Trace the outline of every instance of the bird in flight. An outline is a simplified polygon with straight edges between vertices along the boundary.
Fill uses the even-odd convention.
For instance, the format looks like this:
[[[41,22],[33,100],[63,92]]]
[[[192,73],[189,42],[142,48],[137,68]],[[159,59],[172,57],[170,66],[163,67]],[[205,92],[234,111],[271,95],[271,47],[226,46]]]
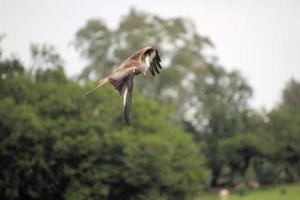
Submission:
[[[127,58],[123,63],[121,63],[114,73],[100,80],[98,86],[82,95],[84,96],[107,83],[112,84],[115,89],[118,90],[119,94],[123,97],[124,111],[124,118],[127,125],[130,125],[129,113],[131,108],[131,102],[133,86],[133,79],[135,75],[143,74],[145,77],[149,71],[153,76],[160,73],[162,68],[160,64],[161,59],[159,55],[158,50],[152,47],[144,47],[136,52],[136,53]]]

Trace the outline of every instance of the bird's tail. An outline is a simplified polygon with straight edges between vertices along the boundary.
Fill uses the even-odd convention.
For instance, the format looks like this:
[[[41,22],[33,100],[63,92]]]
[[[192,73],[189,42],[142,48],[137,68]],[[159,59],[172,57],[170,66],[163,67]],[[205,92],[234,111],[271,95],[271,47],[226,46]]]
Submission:
[[[95,88],[92,89],[83,94],[82,96],[86,96],[88,94],[92,92],[98,88],[102,86],[107,83],[108,83],[108,77],[105,78],[100,80],[98,84]]]

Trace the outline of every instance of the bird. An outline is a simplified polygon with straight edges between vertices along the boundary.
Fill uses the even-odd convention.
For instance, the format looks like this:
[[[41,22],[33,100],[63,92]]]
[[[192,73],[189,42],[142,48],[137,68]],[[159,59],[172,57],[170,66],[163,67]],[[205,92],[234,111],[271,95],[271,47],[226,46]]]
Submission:
[[[127,125],[130,125],[130,120],[129,115],[131,108],[131,103],[133,88],[133,80],[136,75],[142,74],[146,77],[149,72],[153,76],[158,75],[162,69],[162,67],[160,63],[161,61],[158,50],[150,45],[146,47],[142,48],[132,55],[127,58],[124,62],[122,62],[112,74],[100,80],[95,88],[83,94],[83,97],[98,88],[108,83],[112,85],[119,93],[123,98],[123,106],[124,118]]]

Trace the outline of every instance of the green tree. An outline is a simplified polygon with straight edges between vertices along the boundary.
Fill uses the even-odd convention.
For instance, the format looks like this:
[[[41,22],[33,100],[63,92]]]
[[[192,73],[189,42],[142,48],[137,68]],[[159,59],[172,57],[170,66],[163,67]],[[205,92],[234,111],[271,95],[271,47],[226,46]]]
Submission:
[[[286,178],[290,181],[294,181],[299,180],[300,176],[300,149],[299,145],[300,137],[300,105],[298,101],[300,98],[300,82],[293,79],[286,85],[286,87],[283,91],[282,100],[281,104],[270,113],[270,129],[273,136],[276,147],[274,154],[274,160],[278,162],[280,160],[283,164],[283,170],[286,174]]]
[[[299,133],[300,128],[299,113],[300,113],[299,106],[297,99],[299,99],[300,83],[293,79],[288,82],[282,93],[282,99],[279,105],[264,116],[265,119],[260,129],[254,129],[255,133],[252,142],[254,149],[256,149],[256,155],[253,156],[252,163],[252,169],[254,170],[255,176],[261,183],[268,184],[285,181],[293,182],[299,180],[299,171],[300,167],[299,158],[299,146],[298,144],[300,140]],[[248,143],[252,140],[246,139]]]
[[[287,84],[284,90],[283,90],[281,106],[284,107],[290,108],[294,108],[298,109],[300,106],[300,82],[294,79],[291,79]]]
[[[40,69],[38,70],[45,69],[54,68],[58,67],[62,67],[64,63],[63,59],[62,59],[53,46],[45,44],[32,44],[30,48],[31,52],[32,64],[33,71],[35,69]]]

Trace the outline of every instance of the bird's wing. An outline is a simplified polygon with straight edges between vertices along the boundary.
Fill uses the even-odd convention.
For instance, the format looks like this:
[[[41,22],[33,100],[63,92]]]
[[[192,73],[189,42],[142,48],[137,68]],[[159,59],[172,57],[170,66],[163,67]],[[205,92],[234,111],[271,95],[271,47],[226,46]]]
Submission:
[[[159,74],[161,69],[162,69],[161,64],[160,66],[161,59],[159,55],[158,50],[155,49],[152,54],[149,55],[151,56],[146,57],[146,64],[148,68],[148,72],[149,70],[150,72],[154,77],[157,74]]]
[[[133,79],[134,75],[130,75],[130,77],[129,77],[126,85],[125,88],[123,95],[124,111],[124,117],[125,121],[129,126],[130,124],[130,120],[129,115],[131,108],[131,102],[133,87]]]
[[[120,94],[121,95],[123,95],[125,88],[126,85],[129,79],[134,73],[132,69],[126,69],[124,70],[120,70],[115,72],[114,74],[110,75],[108,79],[109,81]]]
[[[129,125],[130,121],[129,118],[129,114],[131,106],[131,100],[133,85],[134,72],[133,67],[132,69],[128,69],[121,71],[119,71],[109,77],[109,81],[120,94],[122,97],[123,95],[124,111],[124,117],[127,124]]]

